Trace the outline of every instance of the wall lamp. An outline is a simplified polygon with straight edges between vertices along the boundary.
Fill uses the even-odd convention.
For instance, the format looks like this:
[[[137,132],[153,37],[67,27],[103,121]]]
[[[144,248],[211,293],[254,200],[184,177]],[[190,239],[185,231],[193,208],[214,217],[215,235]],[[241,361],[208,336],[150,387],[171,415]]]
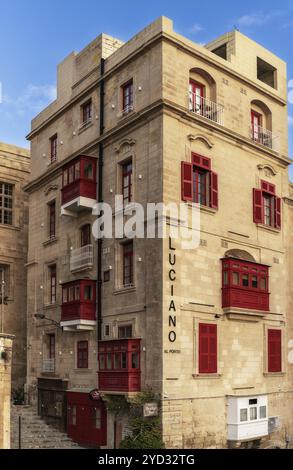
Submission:
[[[60,324],[60,322],[58,322],[52,319],[47,317],[43,314],[38,313],[34,315],[34,318],[38,320],[46,320],[50,322],[52,324],[56,326],[62,330],[63,332],[63,328]]]

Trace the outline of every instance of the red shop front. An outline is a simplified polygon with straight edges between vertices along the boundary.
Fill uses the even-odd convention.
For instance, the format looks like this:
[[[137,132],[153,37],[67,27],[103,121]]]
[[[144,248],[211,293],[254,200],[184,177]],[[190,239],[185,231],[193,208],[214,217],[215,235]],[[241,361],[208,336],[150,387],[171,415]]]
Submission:
[[[81,392],[67,391],[67,432],[69,437],[74,441],[84,446],[98,448],[107,444],[107,413],[105,405],[101,399],[97,400],[92,400],[90,397],[88,392]]]

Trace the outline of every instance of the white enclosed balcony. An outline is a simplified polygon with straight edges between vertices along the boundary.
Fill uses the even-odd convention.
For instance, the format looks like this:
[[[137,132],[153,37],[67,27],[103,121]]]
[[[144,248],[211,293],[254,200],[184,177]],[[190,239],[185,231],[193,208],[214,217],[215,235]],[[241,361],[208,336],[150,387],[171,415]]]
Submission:
[[[214,122],[222,126],[224,122],[224,107],[206,98],[204,98],[196,93],[190,92],[189,95],[189,110],[194,113]]]
[[[54,373],[55,371],[55,359],[44,359],[43,362],[43,373]]]
[[[73,272],[81,270],[90,269],[93,267],[93,245],[89,244],[71,251],[70,260],[70,271]]]
[[[279,151],[279,136],[275,134],[274,134],[269,130],[257,125],[252,125],[250,129],[251,135],[251,139],[256,143],[262,145],[271,149],[277,152]]]

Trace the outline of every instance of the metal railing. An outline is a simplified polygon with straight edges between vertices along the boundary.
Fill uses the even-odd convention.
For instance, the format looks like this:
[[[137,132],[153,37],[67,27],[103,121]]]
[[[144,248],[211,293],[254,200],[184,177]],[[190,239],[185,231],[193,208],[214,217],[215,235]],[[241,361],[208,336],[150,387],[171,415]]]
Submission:
[[[279,136],[275,134],[274,135],[271,131],[260,126],[255,125],[251,125],[250,129],[251,137],[252,140],[257,143],[267,147],[273,150],[278,151],[279,149]]]
[[[55,372],[55,359],[44,359],[43,362],[43,371],[44,373],[48,373]]]
[[[93,265],[93,245],[91,244],[73,250],[71,251],[70,262],[70,271],[74,271],[87,268],[91,268]]]
[[[189,92],[189,110],[194,113],[202,116],[221,125],[223,125],[224,114],[224,110],[223,106],[211,101],[196,94],[197,93]]]

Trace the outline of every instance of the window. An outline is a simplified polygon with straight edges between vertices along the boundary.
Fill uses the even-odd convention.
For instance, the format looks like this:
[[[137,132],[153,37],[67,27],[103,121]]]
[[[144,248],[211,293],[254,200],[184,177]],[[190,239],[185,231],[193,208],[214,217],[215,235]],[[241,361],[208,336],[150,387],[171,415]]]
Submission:
[[[132,241],[122,245],[123,251],[123,286],[129,286],[133,285],[133,243]]]
[[[50,151],[51,163],[53,163],[57,161],[57,147],[58,137],[56,133],[54,136],[50,138]]]
[[[4,183],[0,182],[0,224],[7,225],[12,225],[13,223],[13,185],[6,183]]]
[[[50,239],[55,238],[56,234],[56,203],[57,202],[53,201],[48,204],[48,208],[49,228],[49,237]]]
[[[86,124],[90,122],[92,119],[92,100],[89,100],[81,106],[82,122],[82,124]]]
[[[211,51],[212,52],[225,60],[227,60],[227,48],[228,44],[226,43],[218,47]]]
[[[262,419],[266,419],[267,415],[267,410],[266,406],[260,406],[259,409],[259,418]]]
[[[54,360],[55,358],[55,334],[49,334],[48,336],[49,352],[48,350],[49,356],[48,358]]]
[[[211,324],[204,324],[200,323],[198,336],[199,336],[198,342],[199,358],[199,373],[217,373],[217,325]]]
[[[104,270],[104,282],[109,282],[110,280],[110,270],[106,270],[105,272]]]
[[[130,81],[122,86],[122,97],[123,113],[125,113],[125,114],[133,110],[133,80]]]
[[[93,164],[89,162],[85,162],[84,165],[84,177],[87,179],[94,179],[94,175]]]
[[[91,285],[85,285],[84,288],[84,300],[87,301],[92,301],[93,299],[93,290]]]
[[[282,372],[282,337],[281,330],[269,329],[268,332],[268,372]]]
[[[6,303],[9,297],[10,293],[10,266],[8,265],[1,265],[0,263],[0,305],[1,305],[3,301],[2,296],[2,290],[4,293],[4,303]]]
[[[268,63],[261,59],[261,58],[257,57],[257,77],[259,80],[276,89],[277,87],[277,69]]]
[[[240,421],[243,422],[248,421],[248,412],[247,408],[243,408],[245,409],[240,409]]]
[[[79,341],[77,344],[77,368],[82,369],[88,369],[88,341]]]
[[[104,335],[105,337],[109,337],[110,335],[110,325],[108,324],[107,323],[104,327]]]
[[[50,304],[55,304],[56,302],[56,265],[53,265],[49,267],[50,285]]]
[[[250,418],[251,422],[253,420],[257,420],[257,407],[250,407]]]
[[[101,429],[101,410],[100,408],[96,408],[92,411],[94,411],[94,425],[95,429]]]
[[[85,224],[81,229],[81,247],[83,247],[91,244],[91,225],[89,224]]]
[[[262,115],[252,110],[251,113],[252,136],[252,138],[254,141],[262,143]]]
[[[279,229],[281,228],[281,198],[276,196],[275,191],[275,185],[272,184],[265,181],[261,181],[261,189],[253,189],[253,217],[254,223],[262,224]]]
[[[203,115],[204,113],[204,99],[205,87],[202,85],[192,80],[190,80],[189,87],[189,93],[190,97],[189,102],[189,110],[198,114]]]
[[[122,165],[122,184],[123,204],[125,205],[131,202],[132,198],[132,162],[128,162],[128,163]]]
[[[216,209],[218,208],[218,175],[211,170],[211,160],[198,154],[192,153],[192,162],[182,162],[181,176],[182,180],[182,200],[189,201]]]
[[[132,336],[132,325],[126,325],[124,326],[119,326],[118,329],[118,338],[120,339],[127,338],[131,338]]]

